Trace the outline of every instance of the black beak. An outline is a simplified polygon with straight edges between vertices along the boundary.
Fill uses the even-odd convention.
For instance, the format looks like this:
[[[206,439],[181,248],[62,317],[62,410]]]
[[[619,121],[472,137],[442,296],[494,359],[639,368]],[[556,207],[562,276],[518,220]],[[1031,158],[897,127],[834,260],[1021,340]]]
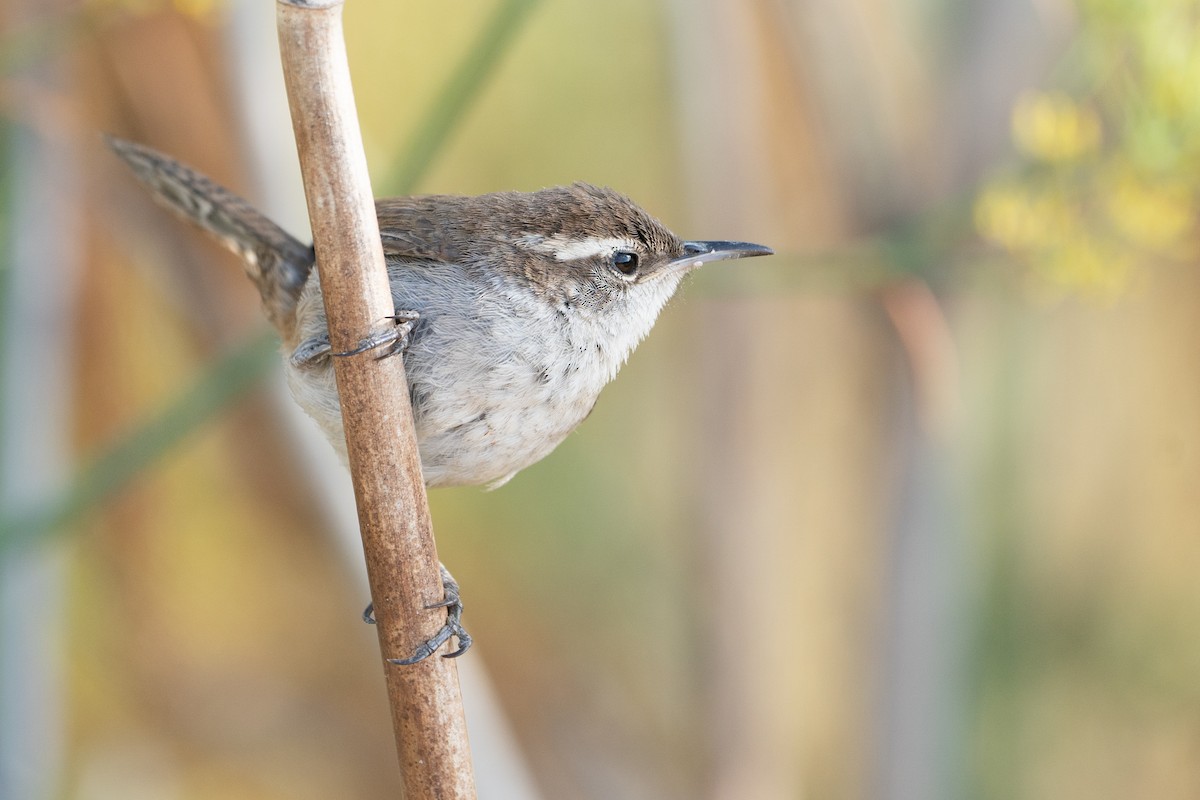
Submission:
[[[772,255],[774,251],[768,247],[754,243],[725,241],[688,241],[683,243],[683,255],[673,260],[672,264],[689,268],[697,267],[707,262],[756,256]]]

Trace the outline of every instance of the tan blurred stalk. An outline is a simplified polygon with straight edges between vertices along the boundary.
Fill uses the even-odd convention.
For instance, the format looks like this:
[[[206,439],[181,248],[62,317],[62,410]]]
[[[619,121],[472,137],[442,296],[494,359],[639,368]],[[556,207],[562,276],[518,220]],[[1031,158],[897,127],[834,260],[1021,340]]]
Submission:
[[[701,649],[710,656],[703,673],[704,727],[708,732],[709,798],[862,797],[867,764],[869,660],[875,587],[884,441],[879,424],[888,401],[886,362],[875,319],[861,298],[790,296],[772,298],[707,300],[694,310],[693,337],[698,342],[701,415],[694,423],[704,447],[695,478],[700,576],[695,592],[701,611]],[[855,223],[834,165],[816,96],[789,62],[791,32],[774,17],[771,3],[709,0],[676,4],[675,31],[694,226],[732,237],[767,241],[783,254],[839,243]]]

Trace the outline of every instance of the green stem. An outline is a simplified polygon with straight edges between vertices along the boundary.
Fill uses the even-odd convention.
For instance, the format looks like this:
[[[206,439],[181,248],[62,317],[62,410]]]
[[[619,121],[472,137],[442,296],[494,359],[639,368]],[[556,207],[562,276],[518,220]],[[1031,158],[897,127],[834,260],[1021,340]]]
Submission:
[[[381,183],[385,195],[404,195],[412,193],[425,175],[457,124],[480,92],[501,58],[508,50],[530,11],[538,4],[539,0],[502,0],[479,36],[441,90],[433,106],[425,115],[404,157]]]
[[[68,486],[55,497],[37,508],[4,516],[0,521],[0,549],[7,550],[37,541],[62,528],[84,510],[115,493],[156,462],[187,436],[222,411],[235,399],[255,385],[278,360],[278,338],[268,333],[243,343],[212,365],[168,407],[141,425],[77,473]]]

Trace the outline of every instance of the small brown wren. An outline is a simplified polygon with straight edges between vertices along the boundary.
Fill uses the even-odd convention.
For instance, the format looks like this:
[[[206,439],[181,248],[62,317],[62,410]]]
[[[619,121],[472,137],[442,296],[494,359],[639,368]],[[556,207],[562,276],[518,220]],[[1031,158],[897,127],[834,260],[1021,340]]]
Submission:
[[[377,200],[379,225],[401,337],[392,349],[403,354],[424,478],[429,487],[481,484],[496,487],[551,452],[590,412],[599,394],[650,329],[686,273],[710,261],[772,254],[768,247],[743,242],[682,240],[625,196],[610,189],[577,183],[528,193],[504,192],[474,196],[431,195]],[[282,335],[288,382],[299,405],[315,419],[345,460],[346,445],[314,252],[235,195],[177,161],[142,145],[110,137],[109,143],[160,202],[213,235],[243,259],[246,272],[258,288],[267,317]],[[458,623],[457,588],[444,571],[451,614],[447,629],[409,662],[428,656],[453,634],[460,638],[460,653],[469,642]]]

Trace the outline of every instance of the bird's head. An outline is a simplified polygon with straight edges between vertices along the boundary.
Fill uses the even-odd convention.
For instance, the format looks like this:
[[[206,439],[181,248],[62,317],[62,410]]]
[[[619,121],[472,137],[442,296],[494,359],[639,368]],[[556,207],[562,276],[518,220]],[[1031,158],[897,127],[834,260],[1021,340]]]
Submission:
[[[583,182],[526,193],[509,192],[463,198],[456,248],[467,252],[457,253],[459,259],[474,257],[495,267],[552,303],[585,312],[618,307],[647,308],[651,320],[676,289],[682,276],[703,264],[714,261],[772,254],[770,247],[743,242],[682,239],[622,193]]]

